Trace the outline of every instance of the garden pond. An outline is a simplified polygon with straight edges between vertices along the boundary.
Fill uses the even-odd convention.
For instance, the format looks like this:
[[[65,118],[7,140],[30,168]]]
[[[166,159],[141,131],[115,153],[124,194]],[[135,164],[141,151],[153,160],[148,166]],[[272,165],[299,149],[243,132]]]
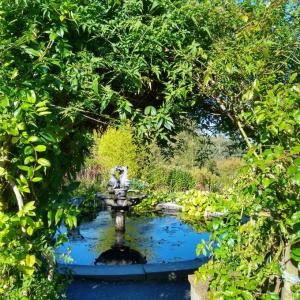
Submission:
[[[196,233],[191,226],[185,223],[173,215],[163,215],[151,217],[139,216],[129,216],[126,217],[126,231],[124,235],[124,244],[129,247],[139,252],[145,257],[148,263],[160,263],[175,262],[194,259],[196,258],[196,246],[203,240],[208,241],[210,233],[204,232]],[[115,244],[116,236],[114,219],[109,211],[100,211],[93,220],[84,222],[79,227],[82,238],[72,238],[58,248],[56,254],[58,262],[79,265],[93,265],[98,256],[105,251],[111,248]],[[67,232],[66,226],[61,226],[58,232],[65,233]],[[65,255],[69,253],[69,258],[65,260]]]

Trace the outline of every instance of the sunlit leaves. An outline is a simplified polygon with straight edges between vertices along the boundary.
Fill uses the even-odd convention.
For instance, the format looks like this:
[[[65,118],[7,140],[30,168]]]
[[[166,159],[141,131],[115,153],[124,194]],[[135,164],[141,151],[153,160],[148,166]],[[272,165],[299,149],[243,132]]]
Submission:
[[[30,180],[33,182],[39,182],[43,180],[43,178],[41,177],[34,177]],[[33,175],[32,173],[31,176]]]
[[[44,145],[38,145],[34,147],[34,150],[38,152],[42,152],[46,151],[47,147]]]
[[[28,267],[33,267],[35,265],[36,261],[36,259],[34,255],[26,255],[25,261],[25,265]]]
[[[51,163],[45,158],[39,158],[37,161],[40,165],[46,167],[50,167],[51,165]]]
[[[300,169],[299,172],[296,173],[292,178],[293,183],[297,184],[296,185],[300,186]]]
[[[33,201],[29,201],[31,202],[26,203],[22,209],[22,210],[18,212],[18,215],[21,216],[29,215],[34,216],[35,214],[34,210],[35,210],[36,206],[35,208],[35,202]]]
[[[29,54],[29,55],[35,57],[33,56],[38,57],[39,57],[41,53],[38,51],[34,49],[30,48],[24,47],[24,51]]]
[[[151,106],[147,106],[144,111],[145,115],[152,115],[152,116],[156,115],[157,111],[156,111],[155,107]]]
[[[0,29],[1,44],[0,99],[1,189],[3,183],[5,203],[12,212],[15,208],[8,179],[16,182],[26,204],[36,197],[43,204],[41,199],[49,194],[41,190],[53,182],[44,175],[71,172],[76,171],[73,165],[83,158],[78,148],[86,148],[84,130],[104,123],[133,121],[137,137],[167,139],[169,133],[182,124],[182,113],[190,113],[208,127],[212,125],[236,135],[236,120],[240,121],[254,146],[248,154],[249,168],[243,187],[236,196],[233,192],[227,197],[188,195],[195,203],[187,201],[189,216],[199,220],[204,209],[227,209],[226,222],[214,220],[210,228],[215,230],[215,238],[222,234],[224,242],[215,254],[215,260],[204,269],[213,277],[211,287],[220,297],[247,298],[254,290],[257,296],[275,284],[268,277],[275,274],[273,255],[266,255],[280,250],[280,239],[287,240],[299,234],[297,229],[285,222],[299,207],[297,202],[299,191],[299,166],[296,160],[299,155],[299,95],[298,70],[299,44],[298,4],[286,1],[273,5],[264,1],[221,1],[86,1],[82,4],[72,0],[56,1],[4,1],[1,8]],[[43,253],[39,245],[47,245],[41,241],[51,237],[38,231],[39,221],[22,215],[22,219],[6,218],[7,225],[0,223],[6,235],[0,236],[1,249],[22,249],[23,256],[9,257],[17,267],[23,261],[29,275],[33,275],[34,259],[25,255],[34,255],[22,236],[37,238],[39,242],[32,246],[36,252]],[[56,227],[65,216],[69,226],[77,225],[73,215],[68,217],[65,209],[60,206],[52,209],[48,216],[48,226]],[[251,226],[240,224],[241,216],[247,213],[253,216]],[[45,210],[34,210],[27,211],[29,215],[36,211],[45,219]],[[10,241],[23,241],[14,247]],[[55,182],[53,192],[62,182]],[[61,160],[61,144],[64,151]],[[57,169],[48,173],[50,167]]]
[[[0,265],[2,280],[0,286],[0,298],[19,299],[28,297],[34,299],[57,299],[59,292],[55,290],[54,280],[47,281],[47,274],[53,254],[52,240],[55,230],[48,227],[41,221],[46,219],[44,210],[36,209],[43,205],[43,197],[47,199],[47,208],[50,204],[49,195],[45,190],[46,183],[44,179],[53,158],[60,150],[58,144],[68,132],[60,128],[58,116],[51,116],[55,91],[62,88],[59,72],[64,65],[62,59],[70,55],[68,41],[62,41],[68,29],[64,24],[73,21],[77,7],[72,1],[62,1],[58,6],[50,3],[18,1],[5,3],[1,6],[0,29],[1,42],[0,53],[1,58],[0,85],[0,188],[1,193],[0,240],[1,249],[0,260]],[[24,203],[23,209],[16,213],[17,205],[13,188],[18,194]],[[69,210],[65,209],[62,217],[67,217]],[[37,273],[37,266],[41,267]],[[41,192],[42,186],[43,181],[43,193]],[[32,288],[35,284],[38,288]]]
[[[271,274],[275,272],[280,275],[278,265],[282,263],[281,256],[287,244],[283,244],[282,239],[289,240],[292,244],[291,256],[295,261],[300,262],[300,255],[298,244],[300,240],[299,213],[300,209],[298,201],[300,193],[299,184],[299,162],[298,153],[300,141],[295,132],[299,130],[299,125],[293,121],[295,112],[299,111],[298,95],[294,93],[291,85],[283,85],[279,84],[264,95],[260,95],[260,101],[254,102],[254,114],[242,114],[248,124],[256,128],[259,139],[256,146],[259,152],[255,158],[251,149],[247,157],[248,167],[246,177],[241,179],[240,184],[245,187],[242,193],[237,185],[230,196],[227,203],[223,202],[223,207],[229,208],[229,214],[226,223],[217,222],[213,220],[208,227],[212,229],[214,239],[222,236],[218,249],[213,249],[215,265],[211,265],[199,268],[199,276],[206,272],[215,278],[210,287],[213,295],[228,295],[218,290],[218,282],[227,277],[228,282],[223,282],[223,289],[232,291],[236,298],[246,288],[250,291],[259,291],[265,296],[261,279],[272,282]],[[233,207],[228,207],[230,198],[234,197],[237,192],[237,200],[236,205],[242,205],[240,215],[235,215]],[[242,214],[251,216],[252,220],[245,223],[237,223]],[[246,284],[240,289],[232,290],[232,282],[234,282],[234,287],[239,286],[241,281]],[[248,198],[247,202],[242,203],[239,197],[243,194]],[[216,275],[219,268],[223,269],[224,274]],[[232,270],[237,272],[235,277],[230,276]],[[253,279],[250,283],[249,273]],[[267,256],[268,251],[273,254]]]

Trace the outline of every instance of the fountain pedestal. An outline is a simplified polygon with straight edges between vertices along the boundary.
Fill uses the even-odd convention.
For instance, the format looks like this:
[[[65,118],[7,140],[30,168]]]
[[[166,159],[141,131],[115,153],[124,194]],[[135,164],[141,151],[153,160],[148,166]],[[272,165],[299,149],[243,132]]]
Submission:
[[[125,211],[121,210],[120,211],[116,211],[115,224],[115,228],[116,232],[125,232]]]
[[[95,264],[99,263],[112,264],[142,264],[146,263],[146,258],[142,256],[139,252],[126,246],[124,242],[125,228],[125,217],[131,206],[136,204],[145,197],[144,195],[131,197],[127,197],[127,193],[129,188],[129,181],[127,177],[128,167],[118,166],[111,169],[111,177],[108,183],[108,196],[104,200],[108,208],[112,211],[115,216],[115,223],[116,241],[112,248],[104,252],[95,260]],[[120,177],[117,180],[116,172],[119,172]]]

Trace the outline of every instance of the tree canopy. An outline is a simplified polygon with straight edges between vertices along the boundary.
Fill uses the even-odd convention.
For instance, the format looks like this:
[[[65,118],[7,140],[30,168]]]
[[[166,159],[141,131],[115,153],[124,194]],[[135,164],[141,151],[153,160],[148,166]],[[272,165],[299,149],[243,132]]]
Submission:
[[[10,241],[13,237],[22,244],[35,240],[31,248],[23,248],[10,264],[16,277],[3,285],[11,290],[17,281],[22,295],[34,298],[28,288],[31,278],[24,286],[17,279],[41,269],[50,276],[51,267],[43,269],[44,261],[51,266],[51,259],[41,256],[41,247],[50,245],[55,227],[64,216],[70,225],[75,224],[74,217],[58,200],[64,178],[72,176],[83,161],[82,156],[89,146],[91,129],[131,121],[139,138],[150,139],[154,138],[165,139],[173,132],[184,128],[186,117],[196,119],[202,128],[226,132],[243,141],[250,150],[250,161],[262,171],[261,180],[266,189],[272,184],[272,200],[258,188],[253,187],[260,209],[270,209],[276,221],[279,217],[272,207],[279,209],[283,204],[282,213],[289,219],[298,209],[294,201],[282,204],[281,199],[287,199],[287,185],[293,189],[294,200],[298,192],[299,168],[296,160],[299,152],[299,2],[291,0],[241,0],[189,1],[153,0],[96,1],[54,0],[2,0],[0,4],[0,183],[2,246],[8,251],[2,251],[1,263],[9,257],[14,246]],[[6,234],[5,227],[13,228],[18,223],[8,223],[7,214],[19,210],[16,222],[23,222],[15,236]],[[284,227],[288,234],[284,234],[285,242],[293,229]],[[277,166],[265,166],[263,161],[270,161]]]

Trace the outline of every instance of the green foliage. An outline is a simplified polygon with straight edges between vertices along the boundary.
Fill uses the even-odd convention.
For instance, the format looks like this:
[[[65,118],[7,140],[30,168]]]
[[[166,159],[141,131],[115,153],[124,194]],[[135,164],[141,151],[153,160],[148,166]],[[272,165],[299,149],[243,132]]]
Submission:
[[[50,114],[47,102],[42,99],[37,99],[33,90],[29,90],[27,93],[23,92],[18,95],[18,101],[5,95],[0,103],[0,118],[1,162],[0,169],[1,179],[0,183],[3,187],[5,181],[16,181],[21,193],[30,193],[30,185],[42,181],[47,168],[52,166],[48,159],[44,157],[48,149],[56,145],[56,140],[54,139],[46,126],[41,131],[36,128],[36,124],[41,121],[47,122],[49,119],[48,115]]]
[[[171,170],[168,176],[168,186],[171,191],[179,191],[191,189],[195,187],[195,183],[196,183],[194,179],[189,172],[178,169],[174,169],[172,170]]]
[[[200,13],[206,14],[202,7],[193,1],[148,1],[132,0],[118,3],[98,1],[63,1],[59,3],[35,0],[28,3],[27,1],[5,2],[1,4],[2,17],[1,22],[1,52],[5,62],[4,67],[7,79],[4,86],[13,87],[25,83],[37,92],[45,93],[49,97],[53,110],[65,119],[57,123],[67,125],[76,121],[76,127],[84,131],[84,125],[95,126],[91,125],[92,119],[102,125],[112,120],[116,122],[132,119],[137,125],[137,134],[146,137],[154,136],[165,138],[165,131],[174,128],[174,117],[178,117],[183,107],[188,107],[194,103],[193,89],[195,85],[192,76],[193,64],[199,61],[198,54],[202,55],[201,62],[208,58],[203,49],[211,43],[207,35],[201,28],[205,25]],[[204,37],[196,43],[195,37]]]
[[[80,205],[79,211],[80,211],[77,217],[79,225],[83,220],[91,221],[96,215],[96,214],[99,210],[100,204],[101,204],[99,200],[96,196],[96,192],[99,192],[100,188],[100,184],[87,184],[83,183],[85,184],[80,184],[78,188],[74,190],[73,195],[73,197],[82,197],[83,199],[82,203]]]
[[[283,269],[291,273],[293,266],[286,261],[290,256],[289,246],[293,244],[292,248],[297,249],[297,242],[293,240],[298,228],[289,223],[293,215],[299,211],[298,199],[299,195],[297,160],[299,156],[299,123],[298,119],[299,105],[299,59],[299,46],[297,40],[299,36],[299,3],[295,1],[254,2],[244,1],[238,3],[231,1],[225,9],[220,5],[217,9],[216,2],[212,3],[211,13],[216,13],[219,8],[225,12],[215,26],[225,21],[232,29],[231,34],[215,40],[201,83],[203,93],[210,101],[202,103],[204,111],[208,103],[216,108],[216,116],[220,113],[225,117],[218,124],[226,128],[226,118],[230,119],[238,129],[249,149],[244,177],[240,182],[240,186],[236,185],[230,197],[236,200],[236,212],[229,212],[226,219],[218,218],[209,223],[208,230],[212,231],[212,241],[218,243],[218,248],[213,250],[210,243],[203,248],[208,247],[211,251],[212,260],[197,273],[198,278],[210,280],[210,297],[232,299],[279,299],[282,284],[286,284],[282,274]],[[250,222],[242,224],[241,219],[244,214],[250,217]],[[229,29],[225,26],[220,28],[219,34]],[[244,195],[248,201],[239,201]],[[210,22],[215,22],[214,18],[209,18]]]
[[[243,162],[241,158],[233,157],[228,157],[221,159],[215,160],[211,160],[207,161],[204,167],[200,168],[193,168],[191,171],[192,176],[194,177],[197,183],[197,188],[201,190],[207,190],[217,192],[225,191],[232,186],[236,178],[238,178],[239,172],[242,166],[243,166]]]
[[[171,202],[175,202],[176,196],[177,193],[167,192],[158,191],[154,191],[152,192],[148,192],[146,198],[142,200],[142,202],[137,205],[133,207],[133,212],[139,215],[146,215],[153,214],[157,213],[155,206],[160,203]]]
[[[149,185],[149,189],[154,191],[157,190],[164,190],[168,189],[168,170],[165,166],[161,165],[158,165],[150,163],[151,164],[146,165],[145,168],[142,173],[142,179],[148,183]]]
[[[103,167],[104,171],[107,175],[113,167],[119,165],[128,167],[129,177],[136,177],[138,170],[138,148],[134,141],[133,135],[131,127],[128,125],[124,127],[118,128],[109,127],[106,132],[99,138],[98,145],[98,158],[100,163]]]
[[[187,190],[195,187],[196,182],[194,178],[190,172],[172,166],[162,165],[156,165],[152,163],[144,167],[146,168],[141,171],[143,180],[147,183],[148,189],[152,191],[170,191],[168,192]]]
[[[168,192],[170,191],[156,191],[148,193],[146,197],[141,203],[134,207],[134,211],[139,214],[143,214],[155,211],[155,206],[160,203],[164,203],[168,202],[175,203],[182,206],[182,214],[179,215],[183,220],[192,225],[195,229],[199,231],[207,229],[207,222],[206,215],[210,213],[217,212],[221,213],[225,218],[229,211],[237,213],[240,209],[235,205],[236,199],[232,197],[232,190],[227,191],[227,194],[212,193],[207,191],[202,191],[191,189],[187,191]]]
[[[247,296],[250,300],[253,296],[265,299],[270,299],[279,293],[278,284],[282,281],[280,264],[284,269],[286,262],[286,257],[290,256],[298,262],[298,239],[299,229],[297,216],[300,208],[297,201],[300,195],[300,187],[297,178],[299,171],[299,158],[300,144],[299,135],[294,134],[299,128],[300,123],[296,120],[299,109],[299,95],[297,83],[289,85],[278,85],[268,92],[263,101],[257,103],[257,107],[266,118],[261,121],[262,116],[249,114],[247,118],[249,123],[262,128],[258,131],[261,135],[260,140],[263,144],[259,144],[249,150],[243,176],[233,190],[216,198],[212,195],[206,200],[208,204],[211,198],[215,198],[212,208],[216,211],[226,212],[226,218],[219,218],[207,223],[206,229],[212,232],[211,240],[218,243],[219,247],[214,250],[210,244],[199,247],[199,252],[209,249],[213,258],[206,266],[200,268],[197,277],[202,280],[210,278],[210,290],[212,297],[228,297],[234,299]],[[208,206],[199,203],[198,208],[188,207],[188,214],[202,216],[203,207]],[[250,221],[245,224],[241,222],[244,215],[250,217]],[[290,254],[288,249],[289,244],[293,246]],[[271,120],[271,115],[276,118]],[[290,124],[287,128],[284,124]],[[217,272],[222,269],[222,273]]]
[[[298,178],[299,168],[300,139],[298,133],[300,124],[298,119],[299,105],[299,84],[294,82],[290,78],[290,83],[277,85],[267,92],[263,98],[255,103],[254,111],[260,111],[260,114],[245,114],[241,116],[246,118],[248,126],[256,126],[259,143],[251,145],[246,158],[246,164],[243,168],[243,173],[232,184],[233,188],[226,191],[221,194],[196,191],[190,191],[186,193],[177,193],[169,198],[165,194],[153,195],[145,201],[144,212],[161,201],[172,201],[183,205],[184,212],[182,217],[198,229],[212,232],[210,243],[200,243],[196,252],[208,255],[211,259],[206,265],[202,266],[196,274],[198,280],[208,280],[210,284],[209,291],[211,299],[221,298],[232,299],[278,299],[283,281],[282,270],[291,271],[291,266],[287,257],[291,257],[294,264],[299,263],[299,208],[300,187]],[[222,167],[226,170],[231,168],[231,164],[237,163],[233,161]],[[210,213],[217,213],[218,217],[207,218]],[[143,203],[139,206],[139,212],[143,211]],[[298,294],[298,285],[293,290]],[[217,243],[218,247],[214,248]]]
[[[161,190],[178,191],[196,187],[203,190],[219,191],[223,189],[228,185],[230,186],[237,175],[237,171],[242,165],[242,160],[237,157],[230,157],[228,151],[228,146],[232,141],[221,137],[211,138],[198,134],[194,126],[192,127],[174,136],[172,142],[167,149],[161,148],[155,143],[147,146],[146,151],[145,158],[140,171],[143,180],[148,182],[150,190]],[[202,160],[203,167],[199,168],[198,155],[199,152],[206,152],[208,144],[209,146],[209,156]]]
[[[35,202],[37,222],[42,219],[44,224],[36,240],[44,239],[49,246],[60,217],[65,217],[70,226],[75,223],[74,215],[66,208],[62,208],[57,193],[64,195],[63,178],[72,178],[82,163],[82,156],[91,141],[91,135],[86,133],[100,124],[107,128],[108,123],[125,123],[129,118],[135,125],[135,134],[140,137],[166,139],[170,130],[182,128],[186,125],[181,113],[186,112],[199,121],[204,129],[214,128],[227,132],[239,139],[243,138],[249,149],[247,174],[240,191],[233,193],[239,213],[232,213],[226,222],[215,220],[212,224],[213,238],[220,242],[220,248],[213,253],[215,259],[206,266],[212,279],[210,289],[212,296],[230,299],[245,298],[274,298],[278,291],[273,282],[282,280],[277,267],[282,248],[291,243],[293,255],[297,261],[298,233],[297,219],[299,191],[299,87],[299,2],[291,0],[275,1],[197,1],[165,0],[151,1],[133,0],[117,2],[91,0],[79,2],[74,0],[52,1],[37,0],[1,1],[0,6],[0,184],[1,209],[6,214],[13,214],[17,206],[22,209],[23,204]],[[39,280],[23,280],[29,290],[44,297],[41,292],[47,274],[42,272]],[[21,258],[26,260],[26,255],[39,256],[41,248],[30,250],[23,248]],[[253,217],[254,222],[245,226],[240,224],[240,216],[245,213]],[[21,285],[22,270],[14,269],[16,287]],[[244,206],[237,200],[248,194],[248,201]],[[19,228],[11,242],[23,238]],[[0,265],[2,272],[8,268],[4,263]],[[28,238],[30,246],[35,234]],[[29,289],[39,283],[41,288]],[[4,273],[8,281],[11,273]],[[29,265],[34,260],[29,256]],[[48,215],[49,202],[52,207]],[[18,253],[11,251],[18,258]]]
[[[48,153],[57,151],[58,138],[54,137],[52,132],[51,117],[48,102],[45,98],[36,96],[34,90],[28,90],[15,91],[15,95],[2,95],[0,102],[0,207],[0,242],[1,246],[0,261],[0,271],[1,275],[0,288],[0,294],[5,295],[5,299],[58,299],[63,291],[63,287],[58,276],[54,273],[54,253],[55,245],[50,244],[55,231],[52,227],[50,218],[45,222],[45,213],[41,214],[34,204],[39,202],[37,195],[51,165]],[[56,226],[64,217],[68,225],[75,226],[76,218],[67,211],[63,212],[48,205],[48,213],[54,212]],[[17,204],[19,212],[13,213]],[[45,124],[41,130],[37,124]]]
[[[131,192],[135,193],[133,192],[144,192],[148,187],[148,183],[138,179],[134,178],[132,179],[130,179],[130,188],[129,193]]]
[[[41,218],[36,215],[36,208],[34,202],[29,202],[17,213],[8,213],[0,212],[0,243],[1,247],[0,258],[0,270],[1,274],[0,291],[0,298],[11,299],[59,299],[63,293],[65,288],[65,284],[58,275],[54,273],[55,264],[54,249],[67,239],[65,236],[59,236],[56,240],[55,245],[51,245],[45,235],[45,228],[48,225],[44,223]],[[63,211],[57,210],[54,221],[59,222],[64,215]],[[48,226],[47,233],[53,237],[53,231]]]
[[[209,23],[214,21],[219,30],[219,38],[215,38],[206,64],[206,68],[200,81],[203,95],[211,100],[205,101],[201,105],[204,112],[208,105],[216,112],[209,125],[215,122],[224,129],[228,126],[228,118],[238,128],[239,121],[248,135],[254,135],[258,132],[256,127],[249,127],[242,116],[244,112],[252,114],[256,101],[262,100],[267,91],[278,83],[287,83],[290,75],[297,70],[299,62],[293,58],[299,56],[298,38],[299,30],[298,22],[299,12],[299,4],[295,1],[284,1],[268,3],[261,1],[252,2],[246,1],[230,1],[225,9],[220,1],[215,1],[211,4],[211,18],[207,19]],[[213,16],[221,10],[224,12],[219,20],[215,20]],[[203,117],[203,127],[208,123]],[[224,118],[218,118],[220,113]]]

